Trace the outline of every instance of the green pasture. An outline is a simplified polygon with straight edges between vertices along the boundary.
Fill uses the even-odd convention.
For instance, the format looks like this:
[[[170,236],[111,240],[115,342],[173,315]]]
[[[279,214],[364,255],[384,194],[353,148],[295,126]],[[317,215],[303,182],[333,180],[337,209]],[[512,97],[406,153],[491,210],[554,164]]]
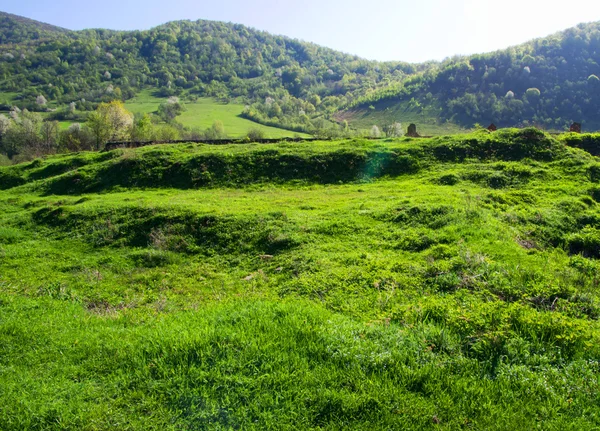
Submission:
[[[229,429],[283,430],[478,429],[594,430],[600,426],[600,160],[532,128],[427,139],[362,140],[308,143],[225,145],[182,144],[59,155],[0,169],[0,429],[136,430]],[[599,139],[591,135],[571,145],[586,147]]]
[[[186,127],[204,130],[212,126],[215,121],[221,121],[228,136],[233,137],[243,137],[252,129],[258,129],[263,131],[266,137],[274,138],[300,136],[305,137],[309,135],[262,125],[240,117],[244,108],[243,104],[229,103],[223,103],[211,98],[201,98],[194,102],[184,102],[186,111],[176,119]],[[156,111],[160,103],[164,103],[167,99],[153,96],[150,90],[145,90],[133,99],[126,102],[125,107],[133,113],[151,113]]]

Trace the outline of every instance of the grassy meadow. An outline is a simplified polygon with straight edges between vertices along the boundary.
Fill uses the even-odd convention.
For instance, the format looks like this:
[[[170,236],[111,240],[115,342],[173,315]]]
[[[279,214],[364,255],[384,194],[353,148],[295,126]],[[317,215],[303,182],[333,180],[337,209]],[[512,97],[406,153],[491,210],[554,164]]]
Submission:
[[[346,120],[352,128],[368,132],[374,124],[380,127],[397,122],[401,122],[405,131],[410,123],[416,124],[418,133],[423,136],[434,136],[454,134],[462,134],[469,133],[469,130],[451,122],[440,122],[440,112],[434,105],[428,106],[415,106],[408,102],[385,101],[373,105],[373,109],[368,108],[364,109],[354,109],[347,111],[340,111],[335,114],[338,120]],[[484,125],[486,128],[489,124]]]
[[[196,143],[53,156],[0,170],[0,429],[144,430],[249,429],[377,430],[382,429],[591,430],[600,428],[600,160],[581,149],[565,146],[578,142],[573,136],[558,140],[532,129],[431,138],[211,146]],[[599,135],[584,138],[598,143]]]
[[[207,129],[216,121],[221,121],[228,136],[236,138],[245,136],[251,128],[263,131],[266,137],[275,138],[298,136],[307,137],[308,135],[286,130],[262,125],[240,117],[245,105],[233,103],[223,103],[211,98],[200,98],[194,102],[185,102],[186,111],[177,117],[177,121],[189,128]],[[125,108],[134,113],[151,113],[157,111],[159,104],[165,102],[167,98],[153,97],[151,90],[144,90],[133,99],[125,103]]]

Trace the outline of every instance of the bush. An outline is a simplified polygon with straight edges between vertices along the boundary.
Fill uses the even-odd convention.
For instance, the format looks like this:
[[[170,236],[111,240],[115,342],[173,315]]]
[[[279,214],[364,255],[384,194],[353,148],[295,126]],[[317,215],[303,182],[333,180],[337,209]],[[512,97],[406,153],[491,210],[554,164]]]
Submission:
[[[250,141],[255,141],[265,139],[265,134],[263,130],[257,128],[253,128],[248,131],[246,138]]]

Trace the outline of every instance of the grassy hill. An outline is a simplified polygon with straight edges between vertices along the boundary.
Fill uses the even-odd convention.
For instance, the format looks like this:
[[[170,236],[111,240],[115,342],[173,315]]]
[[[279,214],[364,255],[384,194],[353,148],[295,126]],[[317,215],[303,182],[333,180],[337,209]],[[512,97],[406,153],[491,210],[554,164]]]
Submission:
[[[176,120],[183,125],[191,129],[195,128],[204,130],[212,126],[215,121],[221,121],[228,136],[233,137],[243,137],[252,129],[257,129],[263,131],[266,137],[275,138],[295,136],[307,137],[308,135],[278,128],[265,126],[241,117],[244,108],[242,104],[220,102],[212,98],[201,98],[191,102],[185,103],[185,111]],[[152,113],[157,111],[159,105],[166,102],[166,98],[155,97],[150,90],[145,90],[126,103],[125,107],[133,113]]]
[[[54,156],[0,169],[0,385],[3,389],[0,429],[459,429],[593,429],[599,426],[599,375],[600,161],[575,146],[598,148],[598,135],[551,137],[532,129],[421,139],[214,146],[187,144]]]

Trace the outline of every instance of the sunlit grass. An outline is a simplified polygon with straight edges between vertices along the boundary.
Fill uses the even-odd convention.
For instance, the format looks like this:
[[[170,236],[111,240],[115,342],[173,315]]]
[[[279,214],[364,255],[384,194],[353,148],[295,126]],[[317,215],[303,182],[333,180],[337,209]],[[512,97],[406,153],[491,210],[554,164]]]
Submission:
[[[600,266],[593,256],[600,213],[596,191],[596,158],[529,131],[425,140],[319,142],[300,144],[207,146],[187,144],[60,156],[0,169],[0,285],[0,384],[3,396],[0,429],[593,429],[598,425]],[[585,248],[573,253],[574,244]]]
[[[221,121],[228,136],[233,137],[243,137],[252,129],[258,129],[263,131],[266,137],[273,138],[300,136],[306,137],[307,135],[272,127],[264,126],[241,117],[240,116],[245,106],[241,104],[219,102],[211,98],[201,98],[194,102],[185,102],[185,112],[176,119],[186,127],[204,130],[212,126],[215,121]],[[150,90],[145,90],[139,94],[133,99],[126,102],[125,107],[133,113],[151,113],[157,110],[160,103],[164,103],[167,99],[153,96]]]

